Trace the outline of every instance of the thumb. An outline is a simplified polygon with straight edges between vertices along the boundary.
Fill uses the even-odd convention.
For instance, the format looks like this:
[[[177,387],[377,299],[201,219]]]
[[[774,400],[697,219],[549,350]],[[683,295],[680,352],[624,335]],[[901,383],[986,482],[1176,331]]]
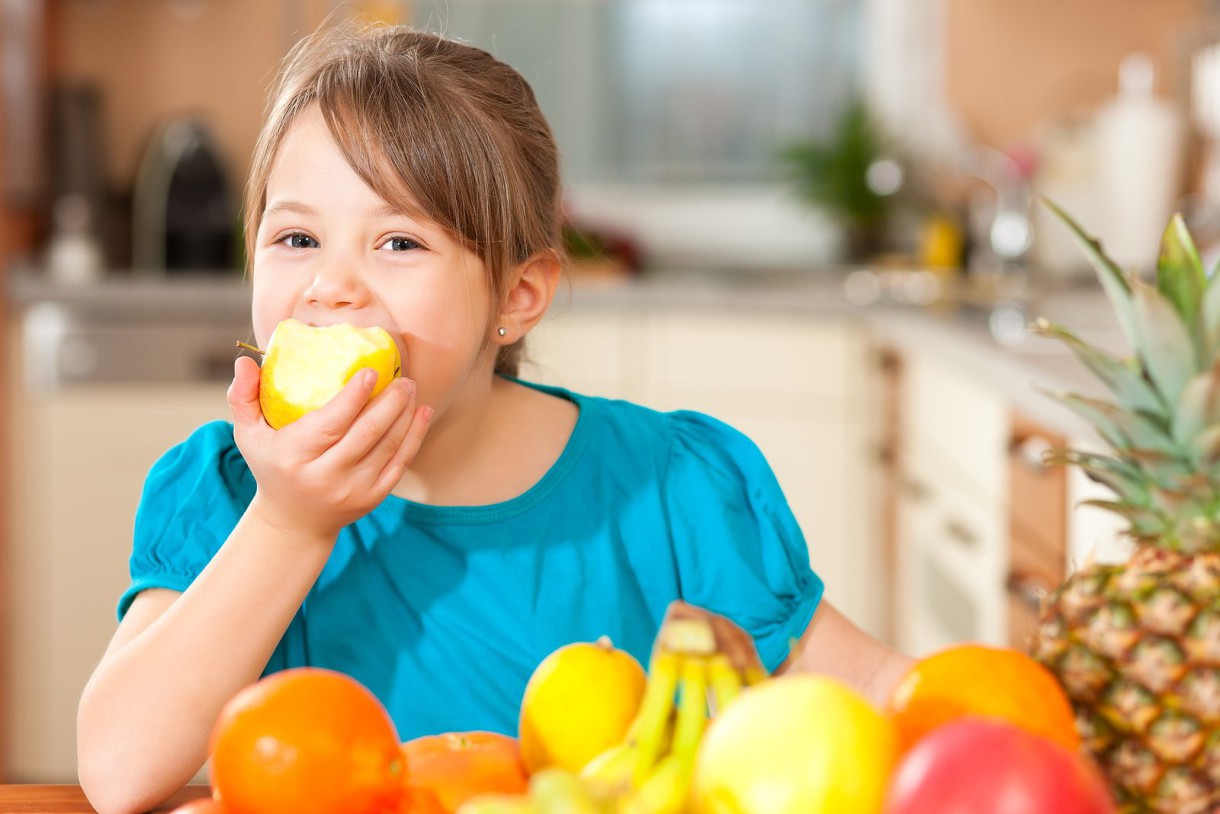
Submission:
[[[260,422],[262,418],[259,396],[260,371],[256,362],[249,357],[241,356],[235,360],[233,381],[227,391],[227,400],[234,418],[234,423],[238,425],[248,425]]]

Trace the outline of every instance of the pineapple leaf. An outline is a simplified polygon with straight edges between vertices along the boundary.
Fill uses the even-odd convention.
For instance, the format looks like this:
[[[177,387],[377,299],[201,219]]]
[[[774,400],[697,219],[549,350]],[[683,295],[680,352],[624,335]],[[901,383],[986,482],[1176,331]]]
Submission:
[[[1142,506],[1149,505],[1150,495],[1145,481],[1138,470],[1125,461],[1105,455],[1075,450],[1066,449],[1053,451],[1046,456],[1046,464],[1051,465],[1075,465],[1092,480],[1113,490],[1122,502]]]
[[[1157,269],[1157,288],[1172,303],[1185,324],[1192,328],[1196,321],[1200,302],[1207,282],[1200,255],[1180,213],[1173,216],[1163,235]]]
[[[1176,406],[1172,428],[1175,441],[1182,446],[1188,446],[1190,442],[1207,428],[1220,423],[1220,361],[1209,369],[1193,377],[1184,388]]]
[[[1115,448],[1126,453],[1136,449],[1174,457],[1178,450],[1166,432],[1138,413],[1130,413],[1111,403],[1074,394],[1054,394],[1057,399],[1095,426],[1103,438]]]
[[[1201,298],[1199,313],[1199,326],[1202,337],[1202,358],[1205,363],[1213,358],[1220,347],[1220,281],[1220,274],[1214,273],[1208,281]]]
[[[1156,390],[1144,379],[1142,372],[1090,345],[1071,332],[1044,319],[1038,319],[1030,329],[1041,336],[1057,339],[1067,345],[1082,363],[1092,371],[1115,395],[1121,406],[1130,411],[1141,411],[1156,415],[1164,414],[1165,408]]]
[[[1098,277],[1101,284],[1113,307],[1121,329],[1132,347],[1138,347],[1134,309],[1131,286],[1125,274],[1104,252],[1099,241],[1086,233],[1080,225],[1065,211],[1048,198],[1042,197],[1042,201],[1052,212],[1066,226],[1085,252]]]
[[[1195,344],[1189,335],[1186,327],[1170,302],[1156,289],[1138,280],[1132,280],[1132,294],[1137,340],[1134,345],[1149,376],[1166,404],[1176,404],[1185,386],[1199,369]]]
[[[1220,426],[1209,426],[1192,439],[1189,447],[1192,459],[1197,466],[1209,467],[1220,461]]]
[[[1113,513],[1130,521],[1132,525],[1131,531],[1134,535],[1143,537],[1157,534],[1166,528],[1166,523],[1157,510],[1149,508],[1133,506],[1118,501],[1099,499],[1082,500],[1078,505],[1099,508]]]

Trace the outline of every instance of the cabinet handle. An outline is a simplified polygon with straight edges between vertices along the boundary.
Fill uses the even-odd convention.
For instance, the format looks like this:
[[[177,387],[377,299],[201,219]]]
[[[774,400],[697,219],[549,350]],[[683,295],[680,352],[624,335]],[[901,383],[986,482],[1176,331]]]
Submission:
[[[930,490],[920,481],[909,476],[903,481],[904,490],[907,496],[916,501],[925,501],[930,495]]]
[[[1036,573],[1017,570],[1009,572],[1005,582],[1005,588],[1010,594],[1036,613],[1040,613],[1043,602],[1053,589],[1051,582],[1046,578]]]
[[[971,529],[961,522],[951,518],[946,523],[945,530],[949,537],[955,540],[959,543],[969,548],[973,548],[978,544],[978,539]]]
[[[1046,454],[1053,450],[1054,446],[1050,440],[1041,435],[1034,434],[1027,436],[1014,436],[1011,440],[1009,446],[1010,457],[1014,458],[1030,469],[1037,472],[1043,472],[1047,469]]]

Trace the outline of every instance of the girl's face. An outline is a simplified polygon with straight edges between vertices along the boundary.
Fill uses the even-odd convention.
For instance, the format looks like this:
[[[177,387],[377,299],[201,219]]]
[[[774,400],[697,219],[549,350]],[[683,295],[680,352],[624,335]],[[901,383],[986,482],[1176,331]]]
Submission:
[[[315,325],[342,323],[383,327],[399,342],[405,374],[417,382],[420,402],[442,412],[452,404],[475,373],[490,379],[495,354],[488,327],[492,305],[483,263],[435,224],[414,219],[388,205],[350,168],[332,137],[316,105],[302,112],[291,126],[279,148],[266,189],[266,208],[257,232],[253,270],[253,325],[258,343],[264,348],[278,322],[290,317]]]

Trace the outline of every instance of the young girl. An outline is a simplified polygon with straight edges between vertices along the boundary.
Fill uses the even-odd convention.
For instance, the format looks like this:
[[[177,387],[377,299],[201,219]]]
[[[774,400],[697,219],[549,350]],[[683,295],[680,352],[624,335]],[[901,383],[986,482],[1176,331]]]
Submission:
[[[300,665],[330,667],[353,676],[378,695],[405,739],[440,731],[486,729],[514,734],[524,684],[541,659],[562,644],[607,636],[646,664],[654,636],[671,603],[679,599],[732,620],[749,634],[768,670],[811,670],[837,675],[877,700],[885,695],[907,662],[856,628],[822,600],[822,583],[809,567],[805,541],[766,462],[751,441],[713,418],[690,412],[664,413],[515,380],[521,341],[548,309],[560,272],[560,182],[556,146],[528,85],[515,71],[481,50],[398,27],[318,35],[301,43],[288,58],[253,160],[246,201],[253,326],[261,346],[281,319],[383,326],[400,342],[406,375],[370,402],[371,382],[359,374],[325,407],[276,432],[261,419],[256,362],[239,357],[229,395],[233,421],[206,424],[157,462],[148,476],[136,520],[130,587],[119,602],[120,626],[81,698],[78,723],[79,774],[89,799],[104,814],[145,810],[186,782],[205,762],[209,732],[223,703],[262,674]]]

